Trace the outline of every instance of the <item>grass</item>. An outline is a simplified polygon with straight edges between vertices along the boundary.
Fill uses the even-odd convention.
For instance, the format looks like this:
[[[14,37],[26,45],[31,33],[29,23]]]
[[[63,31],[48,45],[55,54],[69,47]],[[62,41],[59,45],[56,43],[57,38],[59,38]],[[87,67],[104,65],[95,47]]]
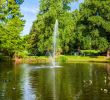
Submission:
[[[109,60],[104,56],[65,56],[66,60],[67,58],[66,62],[109,62]]]
[[[106,63],[110,63],[110,59],[106,59],[108,58],[105,56],[75,56],[65,55],[61,55],[57,57],[56,56],[56,61],[66,63],[81,62],[95,62]],[[50,61],[49,62],[49,57],[45,56],[28,56],[24,58],[23,58],[18,62],[23,63],[49,63]]]

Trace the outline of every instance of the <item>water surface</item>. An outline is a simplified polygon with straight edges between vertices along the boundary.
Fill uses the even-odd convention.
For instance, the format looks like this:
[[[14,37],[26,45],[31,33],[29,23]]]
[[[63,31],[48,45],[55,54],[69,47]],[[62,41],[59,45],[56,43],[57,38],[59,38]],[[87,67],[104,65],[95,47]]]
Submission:
[[[110,64],[102,63],[104,64],[98,63],[79,63],[65,64],[61,64],[62,67],[50,68],[49,69],[49,65],[41,64],[32,65],[26,64],[21,64],[17,65],[13,63],[0,63],[0,100],[110,100]]]

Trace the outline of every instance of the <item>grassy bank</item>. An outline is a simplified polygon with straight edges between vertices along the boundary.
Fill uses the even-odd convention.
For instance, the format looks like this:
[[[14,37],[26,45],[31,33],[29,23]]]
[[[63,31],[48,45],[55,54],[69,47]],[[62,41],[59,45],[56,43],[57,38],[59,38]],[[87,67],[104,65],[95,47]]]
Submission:
[[[62,60],[62,58],[65,59],[65,62],[70,62],[68,63],[75,62],[110,62],[110,61],[107,57],[103,56],[61,56],[59,60]]]
[[[28,56],[19,60],[21,61],[19,62],[24,63],[48,63],[49,62],[49,58],[45,56]]]
[[[95,62],[106,63],[110,63],[110,59],[109,59],[105,56],[68,56],[62,55],[57,57],[56,56],[56,61],[61,62],[69,63],[78,62]],[[49,63],[50,61],[49,62],[49,57],[43,56],[27,56],[27,57],[17,60],[16,59],[17,63]]]

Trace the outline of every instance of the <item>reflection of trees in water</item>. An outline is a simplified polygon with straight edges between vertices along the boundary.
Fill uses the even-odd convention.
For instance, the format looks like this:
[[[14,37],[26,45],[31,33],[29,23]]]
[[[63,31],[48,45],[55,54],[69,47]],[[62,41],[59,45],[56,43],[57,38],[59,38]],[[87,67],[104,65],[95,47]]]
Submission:
[[[20,67],[21,71],[20,72],[20,80],[19,81],[20,85],[19,89],[20,88],[22,96],[21,97],[22,100],[36,100],[36,96],[32,87],[30,74],[31,70],[27,64],[22,64]]]
[[[85,81],[89,80],[87,81],[91,80],[92,76],[91,77],[92,73],[91,75],[92,69],[91,70],[92,66],[91,67],[90,69],[90,64],[75,63],[73,64],[69,64],[65,65],[67,64],[63,65],[65,66],[62,72],[63,73],[62,75],[63,79],[62,82],[63,80],[62,87],[62,95],[64,96],[61,96],[61,100],[78,100],[84,98],[82,97],[83,93],[83,83],[84,79]]]
[[[92,83],[90,86],[89,83],[86,82],[85,84],[86,84],[83,88],[83,96],[82,96],[84,99],[85,100],[85,99],[90,100],[95,100],[93,99],[100,100],[109,100],[110,98],[110,89],[109,85],[110,83],[109,79],[110,73],[110,65],[108,65],[108,63],[106,68],[106,64],[93,64],[93,69],[92,74],[93,80],[92,78]]]
[[[16,68],[8,66],[10,67],[9,68],[3,69],[4,65],[5,66],[9,67],[5,64],[0,67],[0,79],[4,78],[9,79],[11,78],[12,80],[11,81],[4,84],[0,82],[0,100],[7,100],[7,98],[13,100],[21,100],[24,95],[23,88],[21,88],[25,86],[25,84],[23,84],[27,81],[30,86],[29,88],[27,86],[27,92],[30,88],[32,92],[31,94],[35,97],[36,94],[36,99],[41,100],[109,100],[110,98],[110,64],[90,64],[84,63],[86,64],[75,63],[77,64],[66,64],[60,69],[48,69],[50,68],[44,69],[32,70],[28,69],[31,71],[26,70],[30,67],[22,65],[21,64],[19,68],[17,64],[15,67]]]
[[[107,87],[109,90],[110,92],[110,64],[107,64],[107,74],[106,81]]]
[[[16,81],[15,74],[14,65],[13,64],[9,62],[4,62],[6,63],[1,63],[0,70],[0,100],[19,100],[20,98],[20,93],[18,92],[19,90],[19,83],[18,85]]]
[[[30,73],[30,76],[33,77],[31,81],[32,83],[32,87],[35,92],[38,99],[41,100],[60,100],[60,96],[61,88],[60,90],[61,82],[61,75],[60,70],[53,69],[49,68],[50,69],[43,69],[35,70]]]

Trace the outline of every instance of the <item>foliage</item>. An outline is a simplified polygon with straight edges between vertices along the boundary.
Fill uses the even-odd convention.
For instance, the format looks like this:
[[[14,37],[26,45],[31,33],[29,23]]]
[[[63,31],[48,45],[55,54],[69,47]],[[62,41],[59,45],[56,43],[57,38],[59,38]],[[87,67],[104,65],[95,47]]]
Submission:
[[[81,50],[82,53],[87,56],[87,55],[90,56],[98,56],[100,52],[100,50]]]
[[[79,49],[86,50],[88,51],[84,51],[87,55],[96,54],[100,51],[100,52],[104,52],[105,51],[109,48],[110,42],[110,1],[108,0],[84,0],[84,2],[80,4],[80,8],[74,11],[71,11],[70,3],[78,0],[41,0],[39,1],[40,5],[40,9],[36,19],[33,23],[33,25],[30,34],[21,38],[20,33],[23,31],[24,21],[22,18],[23,17],[20,11],[20,5],[25,0],[8,0],[8,2],[5,0],[0,0],[0,52],[4,53],[6,55],[10,56],[17,55],[21,57],[25,56],[25,55],[28,50],[30,54],[31,52],[31,55],[37,55],[37,56],[46,54],[46,52],[52,52],[53,47],[52,46],[52,40],[53,36],[54,26],[56,19],[58,19],[59,27],[58,32],[59,30],[58,36],[58,40],[59,44],[57,50],[58,53],[63,54],[71,54],[72,51]],[[97,52],[94,52],[93,50],[99,51]],[[64,61],[65,59],[62,58]]]
[[[17,53],[16,56],[20,58],[24,58],[27,57],[28,53],[28,51],[23,51],[25,50],[22,51]]]
[[[56,18],[59,22],[59,37],[58,37],[60,41],[59,42],[60,46],[58,47],[60,48],[62,52],[60,53],[65,54],[69,54],[75,49],[80,48],[85,50],[92,49],[103,51],[106,51],[109,46],[110,38],[110,29],[109,31],[110,17],[109,19],[110,14],[109,12],[110,6],[109,8],[110,1],[104,1],[96,0],[98,1],[85,0],[84,3],[80,4],[80,6],[79,10],[76,10],[72,12],[70,12],[70,7],[68,4],[72,2],[72,0],[60,1],[60,0],[56,2],[55,0],[51,0],[47,2],[46,0],[41,0],[40,3],[40,10],[36,20],[33,24],[32,31],[31,29],[30,36],[30,49],[31,53],[38,55],[41,54],[41,55],[46,53],[46,51],[51,51],[52,49],[52,40],[53,30]]]
[[[59,61],[63,63],[67,61],[67,57],[63,55],[62,54],[59,58]]]
[[[8,0],[8,2],[4,2],[2,3],[7,5],[3,7],[2,6],[1,4],[0,8],[1,6],[0,13],[1,11],[0,16],[0,51],[4,53],[4,54],[9,56],[13,56],[15,52],[17,52],[22,48],[21,45],[22,40],[20,36],[20,33],[23,29],[24,21],[22,19],[23,16],[21,15],[19,7],[14,0]]]
[[[32,53],[39,54],[39,53],[41,54],[45,54],[46,51],[51,51],[52,49],[52,39],[54,28],[55,20],[58,19],[59,25],[59,37],[60,47],[58,48],[62,49],[61,51],[65,52],[69,51],[69,45],[72,40],[73,40],[72,36],[72,32],[74,28],[74,24],[73,20],[72,15],[69,11],[70,8],[68,4],[73,0],[63,0],[65,1],[59,0],[51,0],[47,1],[45,0],[41,0],[40,3],[40,10],[38,16],[37,14],[37,19],[33,24],[32,31],[31,29],[30,36],[30,41],[31,41],[30,45],[31,45],[30,49]]]
[[[75,41],[76,41],[80,44],[76,46],[78,47],[81,46],[81,49],[94,49],[104,51],[109,47],[110,37],[110,19],[109,15],[110,17],[110,11],[109,13],[110,7],[110,1],[108,0],[104,1],[96,0],[85,0],[84,3],[83,2],[80,6],[80,8],[78,12],[77,10],[72,12],[73,13],[73,17],[77,19],[75,19],[76,24],[75,33],[76,36]]]

